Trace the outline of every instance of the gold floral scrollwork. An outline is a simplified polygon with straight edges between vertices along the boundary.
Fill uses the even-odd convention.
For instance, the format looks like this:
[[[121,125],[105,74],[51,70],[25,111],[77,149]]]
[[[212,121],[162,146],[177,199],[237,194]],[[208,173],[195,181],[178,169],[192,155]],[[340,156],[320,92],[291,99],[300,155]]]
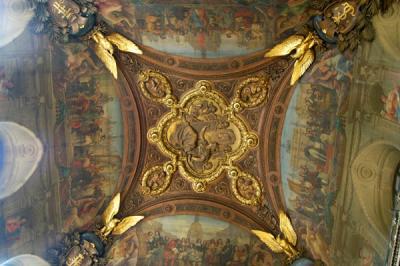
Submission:
[[[247,173],[242,172],[237,168],[233,168],[228,171],[228,175],[231,181],[231,188],[233,193],[238,200],[242,203],[248,205],[257,205],[261,202],[261,198],[262,192],[261,186],[257,179],[253,176]]]
[[[234,110],[238,112],[245,108],[251,108],[256,107],[260,105],[267,99],[269,95],[270,83],[268,79],[260,76],[251,77],[244,80],[238,84],[235,91],[235,95],[234,99],[232,103]]]
[[[142,180],[143,192],[152,195],[158,195],[164,192],[169,184],[171,177],[175,171],[179,171],[180,175],[190,182],[194,191],[199,192],[204,192],[209,184],[219,178],[225,171],[229,172],[234,170],[241,174],[239,180],[232,178],[234,185],[238,200],[244,204],[257,204],[260,195],[254,197],[237,185],[244,181],[254,183],[250,187],[257,191],[261,191],[259,184],[255,178],[239,170],[234,163],[245,155],[248,150],[258,147],[258,137],[256,133],[249,130],[243,118],[232,109],[232,103],[230,104],[222,94],[215,90],[213,83],[203,80],[197,82],[192,90],[185,93],[181,98],[170,105],[164,101],[173,93],[168,88],[162,98],[147,93],[147,97],[168,106],[172,109],[162,116],[154,127],[149,129],[147,136],[149,142],[155,144],[164,155],[172,160],[162,167],[156,166],[147,170]],[[159,73],[148,71],[140,76],[139,83],[144,93],[148,90],[143,84],[151,76],[165,84],[169,84],[166,78]],[[265,100],[267,93],[261,93],[257,98],[259,103],[252,105],[244,101],[243,107],[255,106]],[[150,178],[166,180],[158,184]],[[260,81],[258,77],[253,82]],[[156,172],[160,176],[153,176]],[[236,103],[242,103],[239,99]]]
[[[162,166],[155,166],[147,170],[142,180],[142,189],[144,194],[154,196],[159,195],[166,191],[171,183],[172,175],[176,170],[174,163],[168,162]]]
[[[149,99],[166,105],[170,107],[177,102],[175,98],[172,94],[172,88],[170,83],[165,76],[155,71],[151,70],[146,70],[139,73],[139,86],[143,94]]]

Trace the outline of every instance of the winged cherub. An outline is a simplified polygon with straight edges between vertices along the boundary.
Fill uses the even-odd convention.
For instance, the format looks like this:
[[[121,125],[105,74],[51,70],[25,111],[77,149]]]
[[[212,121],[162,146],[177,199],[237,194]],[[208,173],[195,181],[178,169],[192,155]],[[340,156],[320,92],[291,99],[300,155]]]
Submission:
[[[288,256],[290,261],[296,259],[300,254],[296,249],[297,240],[297,236],[288,217],[284,212],[280,211],[279,213],[280,229],[281,233],[276,237],[269,233],[257,230],[252,230],[253,233],[263,242],[275,253],[284,253]]]
[[[313,32],[309,32],[306,38],[300,35],[293,35],[289,37],[281,43],[277,45],[265,54],[265,57],[270,57],[285,56],[290,54],[295,51],[291,56],[292,58],[296,59],[290,84],[294,85],[299,78],[303,76],[303,75],[315,60],[315,53],[313,49],[314,45],[321,45],[321,41]]]
[[[120,193],[118,193],[112,200],[104,212],[102,216],[103,227],[99,230],[100,235],[104,240],[109,234],[115,235],[121,235],[129,229],[134,226],[144,218],[144,216],[129,216],[121,220],[113,217],[118,213],[120,206]]]

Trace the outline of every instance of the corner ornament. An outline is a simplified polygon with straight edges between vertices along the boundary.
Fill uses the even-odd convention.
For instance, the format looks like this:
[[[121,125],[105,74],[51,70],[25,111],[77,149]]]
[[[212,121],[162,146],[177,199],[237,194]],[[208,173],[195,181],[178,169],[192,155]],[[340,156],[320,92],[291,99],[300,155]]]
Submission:
[[[86,42],[90,41],[96,55],[104,64],[106,68],[110,71],[115,79],[117,79],[117,65],[114,56],[114,49],[117,48],[122,51],[138,54],[142,54],[141,49],[131,41],[118,33],[107,33],[108,28],[104,22],[98,20],[97,13],[97,9],[93,0],[31,0],[35,15],[30,24],[32,30],[36,33],[48,33],[52,39],[60,43],[66,43],[72,41],[77,41]]]
[[[317,57],[327,50],[337,48],[342,52],[351,51],[357,48],[361,41],[372,41],[375,35],[372,23],[372,18],[379,13],[383,14],[388,11],[393,2],[398,2],[391,0],[374,1],[372,0],[349,0],[345,1],[341,0],[311,0],[311,6],[317,7],[316,13],[296,34],[289,37],[274,47],[265,54],[265,57],[277,57],[291,55],[295,62],[290,84],[293,85],[300,79],[311,66]]]
[[[298,242],[297,235],[288,216],[282,211],[279,211],[279,225],[280,233],[276,237],[272,234],[267,232],[256,230],[252,230],[252,233],[256,235],[269,249],[275,253],[284,253],[287,257],[287,264],[292,266],[297,265],[319,265],[307,258],[301,257],[301,252],[296,249]]]
[[[111,201],[103,213],[101,218],[102,224],[98,226],[98,229],[93,231],[75,232],[65,235],[64,239],[53,248],[48,251],[48,260],[53,265],[78,266],[104,265],[108,265],[105,257],[107,249],[113,242],[112,236],[121,235],[141,221],[145,216],[129,216],[122,219],[121,220],[113,217],[118,214],[120,206],[120,193],[118,193]]]
[[[162,194],[168,189],[174,174],[178,171],[182,177],[191,182],[193,190],[199,193],[206,191],[208,184],[217,180],[225,172],[230,180],[232,192],[242,204],[251,205],[257,205],[261,201],[262,189],[260,183],[256,177],[244,172],[233,164],[240,159],[250,150],[258,146],[258,137],[256,133],[250,130],[239,113],[246,108],[251,108],[259,106],[268,99],[269,87],[268,79],[264,77],[252,77],[245,80],[236,87],[234,99],[229,104],[224,96],[215,90],[213,83],[203,80],[197,82],[193,89],[184,94],[179,100],[172,94],[172,88],[167,78],[160,73],[152,70],[140,72],[138,84],[143,94],[150,100],[164,105],[171,110],[162,116],[155,127],[149,129],[147,135],[149,142],[157,145],[160,151],[171,160],[162,165],[155,166],[147,170],[143,176],[141,185],[144,194],[155,196]]]

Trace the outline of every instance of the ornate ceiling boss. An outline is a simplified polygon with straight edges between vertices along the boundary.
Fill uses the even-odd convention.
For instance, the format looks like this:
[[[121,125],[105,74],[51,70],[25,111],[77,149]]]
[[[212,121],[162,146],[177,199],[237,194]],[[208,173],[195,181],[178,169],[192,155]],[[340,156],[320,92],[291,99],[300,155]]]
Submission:
[[[194,191],[199,193],[204,192],[208,184],[215,181],[225,172],[229,178],[231,189],[235,196],[242,204],[251,205],[257,205],[261,202],[262,188],[257,178],[235,166],[235,162],[244,157],[248,150],[256,148],[258,144],[258,137],[256,133],[250,130],[240,112],[245,109],[258,106],[265,102],[269,93],[269,83],[267,78],[258,76],[247,78],[236,86],[233,100],[229,103],[226,98],[215,89],[212,82],[203,80],[197,82],[194,87],[178,99],[172,94],[172,87],[167,78],[160,73],[152,70],[147,70],[140,73],[138,83],[143,94],[149,99],[164,105],[171,110],[162,116],[154,127],[149,129],[147,136],[149,142],[157,145],[160,151],[171,160],[161,165],[157,165],[147,169],[143,176],[141,185],[144,194],[155,196],[164,193],[169,187],[173,174],[179,170],[180,175],[190,182]]]

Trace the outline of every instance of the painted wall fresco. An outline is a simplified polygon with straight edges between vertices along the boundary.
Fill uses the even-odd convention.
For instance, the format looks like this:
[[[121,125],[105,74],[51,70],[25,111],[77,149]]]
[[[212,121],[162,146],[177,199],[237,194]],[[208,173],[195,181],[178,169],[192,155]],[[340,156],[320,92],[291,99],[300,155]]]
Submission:
[[[352,78],[351,72],[353,63],[348,55],[341,55],[336,52],[330,52],[315,64],[309,75],[304,78],[296,88],[286,115],[285,123],[282,140],[281,159],[281,168],[283,187],[287,206],[294,221],[298,234],[315,259],[320,259],[327,265],[333,265],[330,254],[329,247],[333,240],[332,235],[332,230],[334,222],[333,208],[337,192],[340,186],[345,144],[344,126],[341,116],[346,112],[347,104],[347,94]]]
[[[17,122],[32,130],[43,143],[45,152],[37,170],[24,186],[13,195],[0,201],[0,261],[24,252],[43,255],[48,245],[48,240],[54,233],[67,232],[77,228],[86,228],[114,191],[119,178],[123,148],[123,130],[121,112],[117,93],[118,85],[111,76],[83,45],[73,44],[62,47],[49,45],[46,39],[26,33],[14,42],[0,49],[0,120]]]
[[[158,218],[142,222],[137,228],[132,229],[116,242],[110,250],[108,255],[111,260],[109,265],[129,265],[158,266],[165,265],[190,266],[194,265],[223,266],[260,266],[275,265],[271,254],[264,245],[249,232],[229,223],[202,216],[184,215],[178,215]]]
[[[306,0],[288,1],[183,1],[179,2],[163,1],[110,0],[97,0],[96,2],[102,17],[110,24],[134,40],[158,50],[173,54],[194,57],[211,58],[243,55],[271,47],[280,36],[308,17],[309,15],[305,8],[309,5]]]
[[[120,107],[116,92],[117,85],[110,74],[93,61],[91,55],[85,46],[77,44],[73,44],[63,47],[56,47],[54,53],[58,61],[54,67],[55,72],[53,81],[57,88],[55,95],[56,104],[55,147],[56,163],[60,177],[60,197],[63,225],[63,231],[67,232],[77,228],[84,228],[90,224],[106,199],[113,193],[116,181],[119,176],[123,147],[123,138]],[[62,69],[68,69],[67,73],[62,72]]]
[[[7,46],[0,49],[0,121],[12,121],[24,126],[32,131],[38,138],[42,140],[43,128],[40,128],[44,118],[39,115],[44,105],[40,105],[41,81],[36,79],[36,74],[43,69],[45,60],[46,60],[38,46],[32,40],[31,36],[24,34],[18,39],[21,43],[18,45],[14,42]],[[23,249],[27,250],[32,248],[33,241],[37,241],[37,248],[41,247],[41,242],[35,233],[41,232],[34,220],[40,220],[44,217],[42,213],[38,214],[35,208],[42,208],[43,198],[43,187],[40,181],[44,181],[40,173],[42,166],[42,162],[28,180],[22,180],[17,177],[9,180],[2,178],[2,183],[6,181],[8,186],[7,192],[13,191],[12,195],[7,194],[7,197],[0,200],[0,261],[17,254]],[[22,156],[26,151],[27,158],[35,153],[35,147],[28,145],[20,146],[19,152]],[[0,160],[6,160],[2,163],[9,163],[13,161],[2,154]],[[12,178],[10,172],[7,175],[7,165],[0,170],[8,177]],[[16,137],[18,132],[15,132],[13,137]],[[2,131],[7,130],[7,128],[2,128]],[[22,181],[27,181],[24,185]],[[21,163],[21,159],[17,162]],[[18,170],[22,170],[20,166]],[[20,188],[16,190],[12,188]],[[28,186],[30,190],[26,189]]]
[[[369,86],[373,86],[375,90],[379,93],[379,98],[380,102],[377,105],[380,111],[381,116],[387,119],[396,123],[400,123],[400,70],[397,64],[397,67],[392,65],[384,64],[378,62],[371,56],[369,64],[362,67],[360,75],[360,80]]]

